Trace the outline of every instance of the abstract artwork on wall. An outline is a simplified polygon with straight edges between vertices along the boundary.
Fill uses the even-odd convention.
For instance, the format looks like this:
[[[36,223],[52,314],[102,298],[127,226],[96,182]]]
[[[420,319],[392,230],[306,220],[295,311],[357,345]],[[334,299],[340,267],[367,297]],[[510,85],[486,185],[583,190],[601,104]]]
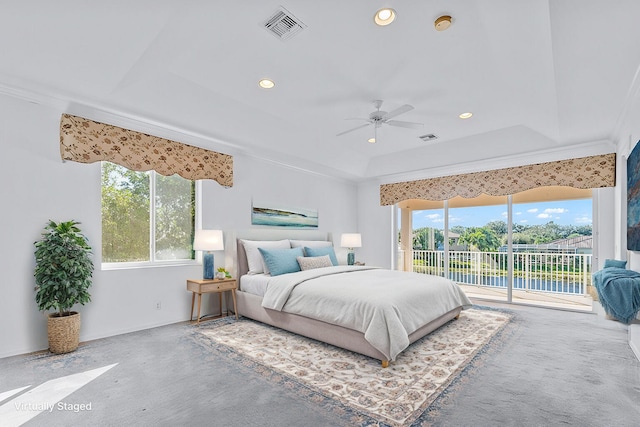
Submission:
[[[318,228],[318,214],[317,210],[311,209],[285,207],[274,203],[258,202],[252,202],[252,208],[251,221],[252,225],[280,226],[285,227],[314,228]]]
[[[627,159],[627,250],[640,251],[640,144],[636,143],[636,145]]]

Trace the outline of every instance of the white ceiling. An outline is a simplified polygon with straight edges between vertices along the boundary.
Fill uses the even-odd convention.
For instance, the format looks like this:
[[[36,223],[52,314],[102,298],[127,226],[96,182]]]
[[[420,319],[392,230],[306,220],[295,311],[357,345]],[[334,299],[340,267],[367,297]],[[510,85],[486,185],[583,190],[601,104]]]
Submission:
[[[636,0],[409,0],[401,1],[345,0],[253,0],[231,1],[199,0],[114,0],[99,2],[83,0],[5,0],[0,3],[0,92],[52,98],[66,102],[69,110],[97,120],[104,111],[200,136],[199,145],[231,154],[246,153],[314,171],[356,180],[505,156],[512,156],[615,138],[618,121],[635,88],[634,78],[640,62],[640,1]],[[369,116],[375,99],[385,100],[382,109],[388,111],[410,103],[415,109],[395,119],[425,123],[421,130],[382,126],[376,145],[367,142],[374,129],[369,127],[340,136],[335,135],[361,123],[344,119]],[[279,40],[262,26],[281,4],[308,27],[288,41]],[[397,20],[385,28],[373,24],[374,11],[383,6],[395,7]],[[433,21],[442,14],[452,15],[454,22],[446,32],[435,31]],[[264,76],[275,80],[276,88],[264,91],[256,83]],[[439,136],[435,142],[425,143],[417,137],[431,132]],[[468,110],[475,115],[463,121],[456,116]]]

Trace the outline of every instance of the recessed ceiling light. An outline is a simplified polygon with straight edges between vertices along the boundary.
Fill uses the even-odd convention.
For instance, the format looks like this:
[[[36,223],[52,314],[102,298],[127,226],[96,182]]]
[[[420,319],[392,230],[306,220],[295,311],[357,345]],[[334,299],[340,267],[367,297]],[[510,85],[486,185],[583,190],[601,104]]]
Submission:
[[[274,87],[275,85],[275,83],[271,80],[266,78],[259,80],[259,86],[265,89],[270,89]]]
[[[473,116],[473,113],[469,112],[463,112],[465,113],[461,113],[459,116],[460,119],[467,119]]]
[[[367,140],[369,141],[367,142],[372,143],[376,143],[376,139],[375,138],[371,138]]]
[[[391,8],[384,8],[379,10],[378,10],[374,16],[374,22],[380,26],[384,26],[388,25],[394,21],[396,16],[395,10]]]
[[[447,15],[444,15],[437,18],[434,23],[435,29],[438,31],[443,31],[447,29],[448,29],[452,22],[452,17]]]

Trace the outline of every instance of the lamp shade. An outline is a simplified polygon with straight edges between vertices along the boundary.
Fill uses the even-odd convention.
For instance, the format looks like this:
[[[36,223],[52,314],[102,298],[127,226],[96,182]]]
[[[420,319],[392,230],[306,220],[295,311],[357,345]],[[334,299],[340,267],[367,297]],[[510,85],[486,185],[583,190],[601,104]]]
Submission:
[[[223,234],[222,230],[206,230],[202,229],[200,230],[196,230],[194,241],[193,249],[203,251],[215,251],[224,250]]]
[[[361,240],[361,234],[359,233],[346,233],[341,235],[341,247],[350,248],[362,247]]]

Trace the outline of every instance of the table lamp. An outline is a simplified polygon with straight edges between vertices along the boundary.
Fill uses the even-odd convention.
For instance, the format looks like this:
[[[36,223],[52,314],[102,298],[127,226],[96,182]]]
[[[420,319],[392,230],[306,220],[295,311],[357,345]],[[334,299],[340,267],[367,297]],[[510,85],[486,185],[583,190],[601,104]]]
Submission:
[[[349,251],[347,257],[347,265],[354,265],[355,261],[355,254],[353,249],[357,247],[361,247],[361,235],[358,233],[346,233],[341,235],[341,247],[348,248]]]
[[[206,230],[202,229],[200,230],[196,230],[194,241],[193,249],[203,251],[203,279],[214,279],[214,259],[212,251],[224,250],[223,233],[221,230]]]

